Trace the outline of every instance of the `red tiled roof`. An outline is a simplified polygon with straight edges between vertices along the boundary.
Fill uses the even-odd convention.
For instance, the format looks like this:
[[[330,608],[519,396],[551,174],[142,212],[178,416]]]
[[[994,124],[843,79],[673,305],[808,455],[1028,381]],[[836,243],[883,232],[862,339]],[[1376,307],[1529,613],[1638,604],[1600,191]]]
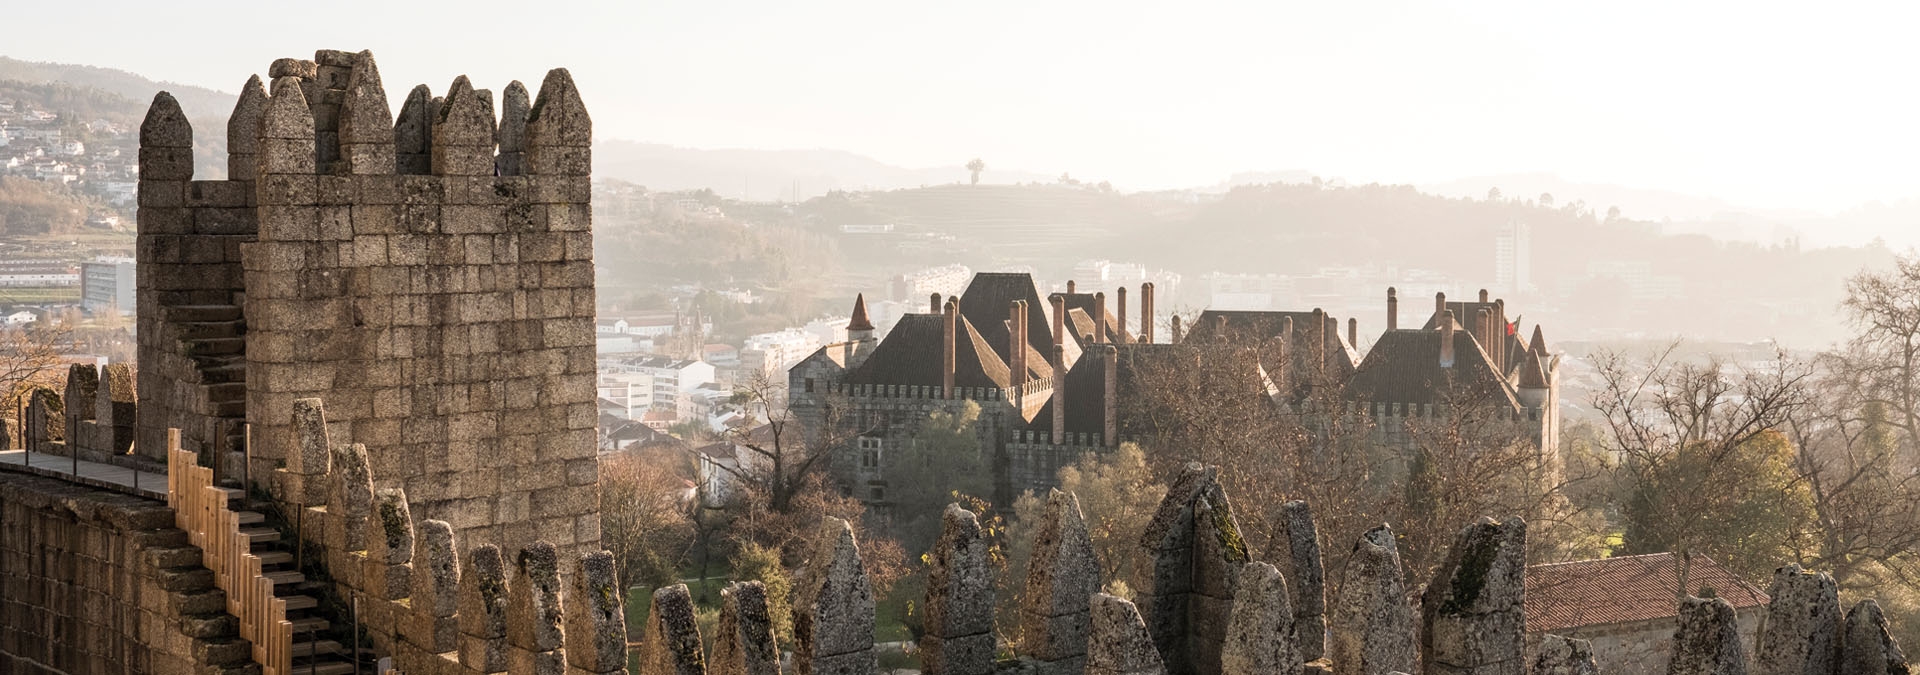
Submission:
[[[1528,632],[1556,631],[1576,627],[1637,622],[1676,616],[1677,565],[1671,552],[1529,566],[1526,571],[1525,612]],[[1709,587],[1738,610],[1763,605],[1770,600],[1761,590],[1738,580],[1733,574],[1705,556],[1696,554],[1692,559],[1687,591],[1696,595],[1701,587]]]

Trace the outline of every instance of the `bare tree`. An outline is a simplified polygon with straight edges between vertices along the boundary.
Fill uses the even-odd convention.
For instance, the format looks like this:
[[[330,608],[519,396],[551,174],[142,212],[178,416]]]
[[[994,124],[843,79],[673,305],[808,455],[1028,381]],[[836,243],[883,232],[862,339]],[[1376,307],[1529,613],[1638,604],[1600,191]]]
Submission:
[[[1424,579],[1439,565],[1459,529],[1483,517],[1522,516],[1528,523],[1529,559],[1541,562],[1594,557],[1604,536],[1605,520],[1568,496],[1570,489],[1601,477],[1588,467],[1570,471],[1561,458],[1561,448],[1543,446],[1539,426],[1514,407],[1498,388],[1457,385],[1436,391],[1440,400],[1432,414],[1404,420],[1410,464],[1405,477],[1405,507],[1395,525],[1402,538],[1401,558],[1411,579]]]
[[[1900,431],[1898,441],[1909,464],[1920,463],[1920,255],[1897,256],[1894,269],[1884,273],[1864,271],[1846,281],[1847,296],[1842,305],[1856,331],[1856,336],[1841,350],[1828,355],[1828,369],[1846,397],[1883,406],[1889,422]]]
[[[844,400],[831,400],[821,407],[822,413],[818,419],[805,419],[788,409],[785,385],[763,374],[757,374],[737,387],[730,401],[746,410],[746,422],[722,433],[722,441],[734,446],[737,462],[733,465],[711,463],[712,468],[729,474],[735,484],[742,484],[759,493],[773,511],[790,512],[797,496],[814,482],[812,478],[828,469],[835,450],[844,447],[867,429],[848,417],[843,412],[849,409]]]
[[[636,451],[609,454],[601,461],[599,480],[602,545],[615,556],[623,588],[640,584],[661,585],[677,582],[679,564],[684,558],[693,539],[693,524],[689,516],[693,501],[685,498],[683,481],[668,468]]]
[[[64,373],[60,372],[62,350],[70,346],[72,341],[72,330],[66,326],[44,326],[30,324],[20,327],[0,328],[0,387],[5,399],[0,402],[8,411],[17,411],[24,404],[32,389],[37,386],[58,387],[63,380]]]
[[[1900,425],[1889,417],[1885,402],[1854,399],[1851,373],[1822,370],[1810,404],[1790,415],[1788,429],[1796,449],[1795,469],[1809,488],[1816,522],[1801,564],[1830,572],[1843,588],[1862,582],[1875,586],[1894,581],[1912,587],[1920,583],[1920,562],[1914,553],[1920,550],[1920,476],[1909,470],[1900,450]],[[1820,363],[1845,369],[1850,364],[1830,356]]]
[[[1221,480],[1234,505],[1243,536],[1256,558],[1285,555],[1288,542],[1282,505],[1297,498],[1312,503],[1323,541],[1348,541],[1395,514],[1400,494],[1382,481],[1383,449],[1371,441],[1372,419],[1348,410],[1340,396],[1346,380],[1307,350],[1291,349],[1282,341],[1233,334],[1230,328],[1211,338],[1124,352],[1132,378],[1128,389],[1120,392],[1121,418],[1130,422],[1121,432],[1141,444],[1155,475],[1169,481],[1189,460],[1222,467]],[[1336,564],[1345,547],[1331,546],[1326,549]]]
[[[798,564],[808,554],[822,516],[840,517],[852,524],[860,544],[862,561],[877,593],[882,594],[907,573],[905,548],[877,528],[863,503],[838,489],[828,474],[835,451],[846,447],[853,439],[874,428],[868,421],[845,414],[850,408],[845,398],[830,398],[817,416],[801,416],[788,407],[785,386],[761,374],[738,386],[732,401],[748,411],[748,423],[722,433],[723,441],[732,446],[735,463],[707,462],[707,466],[728,475],[731,494],[726,510],[724,529],[735,542],[751,542],[779,551],[787,564]]]
[[[1630,552],[1673,551],[1681,561],[1676,593],[1687,593],[1692,554],[1711,553],[1738,571],[1769,568],[1779,560],[1761,560],[1787,553],[1796,534],[1795,491],[1805,489],[1781,458],[1790,454],[1780,430],[1808,404],[1809,367],[1781,351],[1771,362],[1752,366],[1731,366],[1711,357],[1700,363],[1676,359],[1677,342],[1648,358],[1639,361],[1614,352],[1600,352],[1593,358],[1603,385],[1593,394],[1593,406],[1604,418],[1613,452],[1620,458],[1615,471],[1628,501],[1620,506],[1626,527],[1625,548]]]

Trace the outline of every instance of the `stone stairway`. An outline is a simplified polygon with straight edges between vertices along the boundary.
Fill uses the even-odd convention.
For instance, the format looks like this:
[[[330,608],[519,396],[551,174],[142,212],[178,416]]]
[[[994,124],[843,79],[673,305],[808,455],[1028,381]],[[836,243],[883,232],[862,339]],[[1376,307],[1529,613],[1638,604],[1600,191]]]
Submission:
[[[293,624],[293,675],[349,675],[355,672],[354,654],[336,638],[348,632],[351,627],[335,623],[319,595],[328,584],[310,580],[298,568],[303,563],[310,565],[317,561],[304,560],[294,552],[295,542],[270,523],[262,512],[253,510],[237,511],[244,535],[250,539],[253,554],[261,558],[263,574],[275,583],[275,595],[286,602],[288,620]],[[360,672],[371,674],[373,670],[370,660],[361,663]],[[229,500],[243,499],[238,489],[228,489]]]
[[[167,307],[168,317],[179,337],[184,351],[201,376],[201,390],[216,428],[214,437],[224,444],[214,450],[214,456],[233,461],[232,454],[240,453],[245,446],[246,402],[246,325],[241,306],[226,304],[222,305],[187,305]],[[223,483],[238,480],[231,473],[223,472]]]

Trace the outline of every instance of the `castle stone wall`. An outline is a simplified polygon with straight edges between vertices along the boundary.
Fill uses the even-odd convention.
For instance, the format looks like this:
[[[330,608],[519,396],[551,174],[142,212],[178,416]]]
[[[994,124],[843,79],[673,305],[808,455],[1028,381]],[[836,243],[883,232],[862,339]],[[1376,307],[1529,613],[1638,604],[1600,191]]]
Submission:
[[[249,81],[230,123],[230,181],[192,181],[191,132],[170,96],[159,96],[142,132],[140,448],[151,455],[169,426],[181,428],[188,447],[238,451],[241,422],[251,426],[251,476],[283,504],[324,505],[328,454],[295,452],[293,400],[324,395],[332,435],[363,444],[379,488],[404,488],[419,517],[445,521],[468,543],[494,542],[511,550],[542,536],[564,549],[588,550],[599,539],[595,484],[594,311],[590,189],[591,122],[567,71],[550,71],[531,104],[515,82],[498,114],[492,94],[459,77],[440,99],[416,86],[394,117],[371,54],[322,50],[311,60],[281,59],[268,70],[270,82]]]
[[[200,551],[187,543],[186,532],[173,528],[174,514],[157,501],[76,485],[52,479],[9,473],[0,482],[0,673],[249,673],[248,644],[237,638],[238,621],[224,612],[224,596],[215,588],[212,573],[201,565]]]

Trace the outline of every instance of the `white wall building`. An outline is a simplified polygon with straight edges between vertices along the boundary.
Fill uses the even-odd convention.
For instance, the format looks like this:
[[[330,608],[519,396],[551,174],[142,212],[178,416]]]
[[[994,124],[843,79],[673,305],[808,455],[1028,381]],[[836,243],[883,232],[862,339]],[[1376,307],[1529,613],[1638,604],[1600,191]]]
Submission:
[[[1521,222],[1510,222],[1499,230],[1495,238],[1495,286],[1497,291],[1513,293],[1532,291],[1530,226]]]
[[[893,281],[893,298],[911,303],[918,302],[923,307],[931,293],[941,293],[944,297],[962,292],[971,280],[973,274],[971,269],[963,265],[956,264],[923,269],[901,275]]]
[[[790,367],[819,349],[823,343],[818,335],[803,329],[788,328],[784,330],[754,335],[747,338],[740,352],[740,367],[743,376],[763,375],[775,381],[784,381],[784,374]],[[840,323],[843,336],[845,320]]]

